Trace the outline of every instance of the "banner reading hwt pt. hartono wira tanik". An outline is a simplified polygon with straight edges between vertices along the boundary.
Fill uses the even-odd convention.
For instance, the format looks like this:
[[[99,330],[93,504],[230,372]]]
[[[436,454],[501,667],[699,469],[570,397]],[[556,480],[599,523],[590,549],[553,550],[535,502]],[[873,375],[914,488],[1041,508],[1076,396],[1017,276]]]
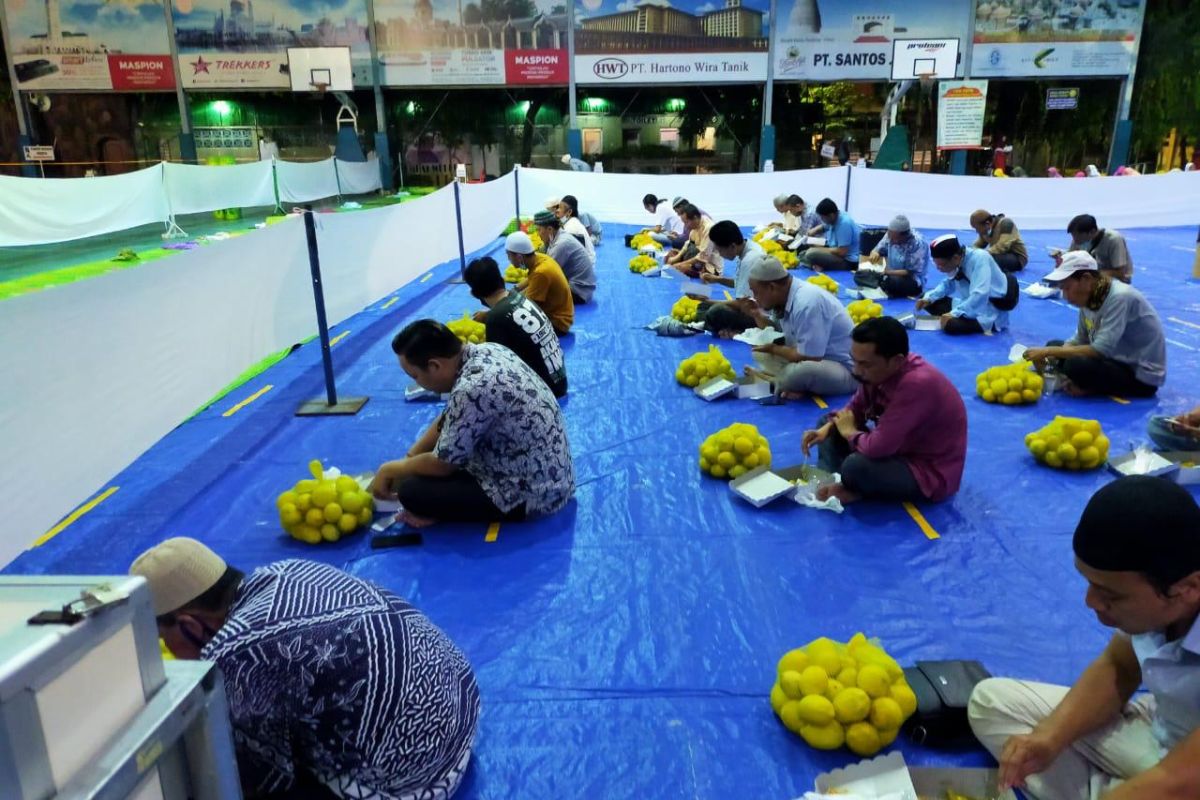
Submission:
[[[886,80],[890,77],[894,39],[936,39],[957,38],[963,43],[969,34],[969,5],[961,0],[778,0],[774,55],[776,80],[841,80],[845,79]]]
[[[8,44],[15,66],[18,88],[27,91],[82,90],[168,90],[174,88],[174,74],[171,68],[165,13],[161,3],[132,0],[121,2],[98,2],[94,0],[4,0],[12,39]]]
[[[759,82],[766,79],[769,36],[769,0],[576,0],[575,77],[578,84],[649,84]]]
[[[567,84],[568,75],[567,58],[567,17],[561,0],[474,0],[464,3],[459,0],[375,0],[375,11],[378,46],[383,83],[394,86]]]
[[[972,76],[1033,77],[1126,75],[1134,67],[1136,42],[1142,31],[1142,3],[1137,0],[1054,0],[977,0],[974,49],[972,67]]]
[[[264,88],[285,89],[290,87],[287,48],[292,47],[350,47],[355,85],[370,85],[370,57],[367,33],[365,0],[174,0],[175,23],[182,83],[186,88]]]

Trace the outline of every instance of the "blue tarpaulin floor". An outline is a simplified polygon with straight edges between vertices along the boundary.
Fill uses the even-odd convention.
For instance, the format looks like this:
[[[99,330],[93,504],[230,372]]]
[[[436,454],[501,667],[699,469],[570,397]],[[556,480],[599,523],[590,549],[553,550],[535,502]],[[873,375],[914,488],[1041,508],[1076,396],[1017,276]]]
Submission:
[[[171,535],[195,535],[242,569],[289,556],[323,560],[384,585],[419,606],[465,650],[477,670],[484,705],[475,761],[460,796],[467,798],[792,798],[811,788],[818,772],[856,759],[848,753],[816,754],[778,724],[766,701],[779,655],[822,634],[842,640],[863,629],[904,663],[920,658],[979,658],[996,674],[1068,683],[1104,645],[1108,635],[1083,603],[1084,584],[1073,569],[1069,535],[1089,495],[1112,477],[1105,471],[1067,474],[1035,465],[1022,438],[1057,414],[1101,419],[1116,452],[1142,440],[1148,416],[1200,403],[1200,283],[1190,280],[1194,229],[1129,230],[1138,285],[1157,306],[1168,336],[1169,382],[1156,400],[1073,399],[1059,395],[1025,407],[990,406],[973,396],[977,372],[1005,361],[1012,343],[1034,344],[1072,333],[1076,312],[1062,303],[1022,298],[1009,333],[953,340],[939,333],[913,333],[913,348],[947,373],[967,399],[971,445],[962,489],[952,501],[918,508],[938,538],[930,538],[900,504],[857,504],[840,516],[781,502],[758,511],[697,470],[697,446],[706,435],[735,421],[754,422],[769,439],[777,464],[798,463],[800,434],[822,413],[812,400],[772,408],[734,399],[707,404],[673,381],[677,362],[713,342],[708,338],[664,339],[642,329],[679,297],[679,282],[630,274],[620,226],[610,225],[600,249],[596,301],[577,310],[575,331],[564,340],[572,392],[564,406],[579,481],[575,502],[554,518],[501,526],[493,542],[482,524],[429,528],[420,547],[374,552],[363,534],[316,548],[293,541],[278,529],[273,498],[305,474],[310,458],[355,473],[402,455],[440,406],[404,402],[405,378],[389,348],[390,338],[404,323],[424,316],[447,320],[478,307],[449,263],[336,327],[333,351],[341,393],[371,396],[359,416],[297,419],[296,405],[321,393],[320,348],[310,344],[174,431],[98,492],[120,487],[93,510],[8,567],[10,573],[119,574],[143,548]],[[1034,260],[1021,279],[1033,281],[1051,267],[1044,245],[1062,245],[1066,234],[1027,234]],[[902,746],[911,763],[988,764],[983,752],[942,753]],[[737,367],[749,362],[748,347],[730,341],[720,345]],[[900,314],[912,304],[893,300],[885,310]],[[226,417],[237,404],[269,386],[269,390]]]

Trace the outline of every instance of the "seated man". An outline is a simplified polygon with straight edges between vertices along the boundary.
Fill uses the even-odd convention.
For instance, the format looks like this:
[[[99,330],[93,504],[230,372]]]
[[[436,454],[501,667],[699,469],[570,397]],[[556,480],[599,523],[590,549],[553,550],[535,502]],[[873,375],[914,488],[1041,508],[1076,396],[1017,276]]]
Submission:
[[[848,406],[828,416],[818,429],[805,432],[801,447],[806,456],[811,446],[820,445],[820,467],[841,474],[841,483],[820,487],[818,499],[836,496],[844,504],[861,499],[897,501],[942,501],[958,491],[965,461],[967,441],[967,415],[960,393],[941,372],[910,351],[907,332],[900,322],[889,316],[865,320],[853,329],[851,349],[855,374],[861,382]]]
[[[682,247],[686,241],[687,235],[682,222],[669,204],[666,198],[659,198],[652,194],[646,194],[643,198],[643,207],[655,217],[656,224],[649,232],[650,237],[655,241],[674,249]]]
[[[857,269],[860,256],[860,227],[848,213],[840,211],[833,199],[825,198],[817,205],[816,212],[822,224],[808,231],[806,235],[816,236],[823,232],[826,239],[826,245],[822,247],[810,247],[799,254],[799,261],[817,272]]]
[[[772,202],[776,212],[780,214],[782,218],[780,221],[772,222],[764,226],[768,229],[777,228],[784,228],[788,221],[789,213],[787,209],[787,202],[790,195],[786,194],[780,194],[775,197]]]
[[[1157,312],[1138,290],[1100,271],[1094,258],[1081,250],[1065,253],[1059,267],[1044,278],[1047,283],[1059,286],[1066,301],[1080,309],[1076,334],[1066,341],[1051,341],[1047,347],[1028,349],[1025,354],[1041,371],[1049,360],[1056,361],[1064,392],[1076,396],[1096,395],[1109,396],[1152,397],[1165,382],[1167,353],[1164,332]]]
[[[481,312],[486,331],[486,342],[507,346],[540,376],[555,395],[560,398],[566,395],[568,386],[564,357],[556,334],[550,321],[541,308],[518,291],[508,291],[496,262],[490,256],[472,260],[464,276],[473,297],[480,300],[490,311]]]
[[[785,399],[799,399],[810,393],[822,395],[849,394],[857,385],[851,370],[853,364],[850,354],[850,335],[853,325],[845,308],[829,292],[790,274],[775,257],[767,255],[758,260],[749,271],[749,279],[753,300],[737,300],[730,303],[738,310],[751,315],[759,328],[773,327],[777,319],[786,344],[761,345],[753,350],[781,359],[786,364],[774,378],[776,391]],[[775,319],[768,317],[762,310],[770,311]]]
[[[1188,412],[1171,417],[1159,415],[1152,416],[1148,424],[1148,435],[1159,450],[1167,451],[1180,451],[1185,452],[1200,451],[1200,405]]]
[[[559,219],[552,213],[547,211],[540,211],[535,214],[533,221],[540,237],[546,245],[546,254],[559,265],[570,286],[574,304],[584,304],[590,301],[596,289],[596,278],[594,264],[594,256],[589,256],[585,248],[575,237],[564,234],[561,230]]]
[[[594,262],[595,258],[594,244],[587,230],[578,218],[578,204],[576,198],[570,195],[566,195],[561,198],[553,198],[547,202],[546,210],[551,212],[559,219],[563,232],[576,238],[586,250],[590,259]]]
[[[148,581],[160,636],[176,658],[216,662],[224,677],[239,774],[245,797],[325,799],[352,798],[450,797],[457,790],[470,760],[479,715],[479,693],[470,664],[452,641],[416,608],[384,589],[326,564],[292,559],[267,564],[246,575],[226,563],[200,541],[173,537],[140,554],[129,571]]]
[[[1019,287],[1015,279],[1003,272],[985,249],[964,249],[954,234],[946,234],[934,240],[931,246],[931,255],[938,271],[948,276],[934,288],[926,292],[916,305],[917,310],[941,317],[941,328],[946,334],[957,335],[1002,331],[1008,327],[1008,313],[1019,301]]]
[[[417,528],[439,521],[517,521],[536,515],[557,513],[570,501],[575,489],[574,470],[561,409],[546,383],[510,349],[499,344],[464,345],[445,325],[429,319],[408,324],[391,343],[403,370],[424,389],[451,396],[443,413],[402,459],[382,464],[369,487],[378,499],[398,499],[403,507],[402,520]]]
[[[1187,490],[1164,478],[1130,475],[1107,484],[1090,499],[1074,532],[1075,567],[1088,583],[1085,601],[1102,625],[1117,629],[1107,646],[1070,688],[1023,680],[989,679],[976,686],[969,703],[969,721],[977,739],[999,760],[1001,788],[1018,787],[1029,800],[1162,800],[1200,797],[1200,629],[1195,622],[1200,611],[1200,508]],[[1140,686],[1149,693],[1134,695]]]
[[[592,240],[594,245],[600,245],[602,236],[602,226],[599,220],[589,212],[581,211],[578,216],[579,220],[584,226]]]
[[[568,333],[574,319],[574,303],[571,288],[559,264],[546,254],[535,252],[528,234],[518,231],[507,236],[505,245],[506,253],[510,264],[528,270],[528,277],[517,287],[531,300],[538,304],[549,318],[560,335]]]
[[[714,223],[693,205],[687,204],[682,208],[681,217],[689,236],[688,242],[683,249],[666,258],[666,263],[691,277],[699,277],[706,273],[719,276],[722,272],[724,264],[709,236],[710,231]]]
[[[718,253],[724,260],[736,260],[736,270],[733,278],[726,277],[706,272],[701,274],[701,280],[706,283],[713,283],[734,289],[733,294],[735,298],[746,298],[751,296],[749,285],[749,271],[756,261],[766,255],[759,243],[746,239],[736,224],[728,219],[714,224],[709,232],[709,238]]]
[[[1003,214],[994,214],[982,209],[970,214],[969,223],[979,236],[972,247],[986,250],[1005,273],[1011,273],[1023,270],[1028,261],[1028,253],[1015,223]]]
[[[924,289],[925,276],[930,260],[929,246],[918,232],[912,230],[907,217],[898,214],[889,224],[885,235],[868,257],[870,263],[885,267],[876,285],[891,298],[904,298],[920,295]],[[873,281],[868,270],[855,271],[855,282],[861,286],[871,286]]]
[[[1133,266],[1125,239],[1118,231],[1110,229],[1099,229],[1094,215],[1082,214],[1075,217],[1069,222],[1067,231],[1073,240],[1067,252],[1082,251],[1088,253],[1095,259],[1102,273],[1128,284],[1132,281]],[[1062,258],[1062,254],[1055,254],[1056,262]]]

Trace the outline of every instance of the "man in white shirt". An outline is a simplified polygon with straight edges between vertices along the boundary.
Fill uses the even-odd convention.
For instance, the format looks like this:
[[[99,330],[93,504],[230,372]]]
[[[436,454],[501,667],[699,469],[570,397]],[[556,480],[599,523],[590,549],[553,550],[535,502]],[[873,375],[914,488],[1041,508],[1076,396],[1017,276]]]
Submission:
[[[1200,628],[1195,624],[1200,613],[1200,508],[1187,490],[1164,478],[1131,475],[1109,483],[1091,498],[1073,535],[1076,568],[1088,583],[1085,601],[1102,625],[1118,629],[1105,650],[1070,688],[1021,680],[991,679],[976,686],[969,705],[969,718],[975,735],[999,761],[1001,789],[1017,787],[1031,800],[1171,800],[1200,797]],[[1149,693],[1134,696],[1140,685]]]

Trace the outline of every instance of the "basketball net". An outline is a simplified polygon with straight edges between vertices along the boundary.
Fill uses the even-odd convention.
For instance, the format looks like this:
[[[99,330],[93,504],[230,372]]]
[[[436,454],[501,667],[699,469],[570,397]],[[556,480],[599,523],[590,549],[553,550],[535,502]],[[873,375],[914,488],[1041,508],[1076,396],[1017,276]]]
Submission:
[[[329,84],[325,83],[319,83],[315,82],[310,84],[317,93],[323,94],[327,91]]]
[[[931,91],[934,87],[936,82],[936,78],[934,73],[921,73],[918,77],[922,91],[926,92]]]

